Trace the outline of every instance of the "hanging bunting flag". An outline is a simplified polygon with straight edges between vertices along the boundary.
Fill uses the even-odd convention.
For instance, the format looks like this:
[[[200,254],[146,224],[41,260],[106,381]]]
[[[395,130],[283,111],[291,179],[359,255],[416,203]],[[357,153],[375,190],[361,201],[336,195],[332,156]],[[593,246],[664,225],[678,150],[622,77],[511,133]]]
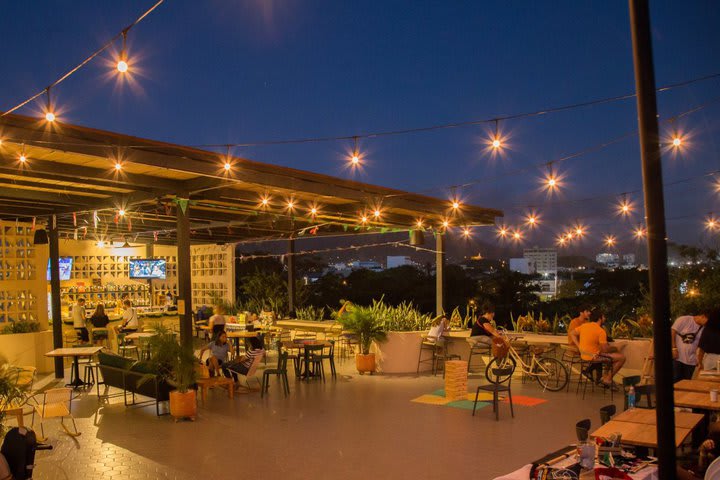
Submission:
[[[32,230],[34,231],[36,227],[36,217],[33,217],[32,220]]]
[[[87,235],[88,228],[89,227],[85,226],[81,228],[83,228],[83,234],[82,238],[85,239]]]
[[[132,222],[130,217],[128,215],[127,220],[127,224],[129,233],[130,232],[132,231]]]
[[[165,211],[165,215],[169,216],[170,214],[171,216],[171,208],[169,204],[165,203],[164,206]]]
[[[284,263],[285,261],[285,255],[283,255],[285,254],[281,255],[281,263]]]
[[[73,226],[76,227],[77,227],[77,217],[75,212],[72,213],[73,219]]]
[[[383,226],[380,230],[380,233],[386,233],[388,230],[388,228],[384,227]]]
[[[187,210],[188,205],[190,204],[190,200],[185,198],[177,198],[177,196],[174,200],[181,210],[183,214],[185,214]]]
[[[157,242],[158,238],[158,232],[156,231],[154,231],[153,234],[154,241]]]
[[[119,215],[117,212],[114,217],[114,220],[113,220],[115,224],[118,224],[119,220]]]
[[[316,235],[318,233],[319,227],[315,226],[317,227],[314,227],[314,228],[310,230],[310,232],[312,235]]]
[[[57,229],[57,220],[56,215],[53,215],[52,218],[52,230]]]
[[[344,224],[343,225],[343,230],[346,231],[348,230],[349,226],[350,225]]]
[[[76,228],[73,233],[73,238],[74,240],[78,240],[78,229]]]

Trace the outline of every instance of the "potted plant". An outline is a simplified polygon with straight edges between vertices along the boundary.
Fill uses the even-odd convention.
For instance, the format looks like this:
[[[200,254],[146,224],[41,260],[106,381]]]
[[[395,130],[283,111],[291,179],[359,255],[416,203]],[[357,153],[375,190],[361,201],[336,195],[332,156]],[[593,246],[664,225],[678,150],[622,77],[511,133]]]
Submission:
[[[345,329],[353,332],[358,336],[360,351],[356,356],[356,368],[361,375],[367,372],[374,373],[376,369],[376,363],[375,354],[370,352],[370,347],[373,341],[378,342],[384,341],[387,337],[386,331],[380,319],[376,318],[369,309],[354,306],[338,317],[338,321]]]
[[[157,326],[156,335],[150,338],[149,345],[151,356],[149,367],[165,381],[176,389],[169,393],[169,401],[170,413],[176,421],[181,418],[195,419],[197,411],[195,383],[197,379],[196,365],[197,361],[191,349],[184,348],[178,341],[174,333],[164,326]]]
[[[2,438],[4,431],[5,407],[22,402],[25,393],[23,388],[18,386],[18,369],[7,362],[4,357],[0,357],[0,438]]]

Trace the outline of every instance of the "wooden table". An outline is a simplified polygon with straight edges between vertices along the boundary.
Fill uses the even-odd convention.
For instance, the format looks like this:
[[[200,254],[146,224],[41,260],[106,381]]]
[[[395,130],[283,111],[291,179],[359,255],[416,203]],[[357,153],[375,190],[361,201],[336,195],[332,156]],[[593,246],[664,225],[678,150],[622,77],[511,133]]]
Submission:
[[[657,426],[640,423],[621,421],[613,419],[591,433],[591,437],[601,437],[605,438],[619,432],[622,436],[621,443],[630,445],[657,448]],[[675,444],[678,448],[690,434],[693,430],[689,428],[675,427]]]
[[[157,333],[149,332],[134,332],[136,333],[126,334],[125,339],[133,340],[136,339],[145,339],[153,337],[157,335]]]
[[[97,347],[60,348],[58,348],[46,353],[45,356],[52,357],[73,357],[73,365],[74,381],[65,386],[71,386],[75,389],[88,385],[80,379],[79,366],[79,357],[92,357],[104,348],[99,346]]]
[[[702,380],[681,380],[675,384],[675,390],[680,391],[698,392],[705,393],[709,394],[710,390],[714,389],[716,390],[720,389],[720,383],[712,381]]]
[[[677,391],[674,392],[674,398],[675,406],[713,411],[720,411],[720,401],[716,402],[711,402],[710,400],[709,393],[705,392]]]
[[[276,322],[276,326],[290,330],[296,330],[314,332],[326,332],[332,329],[336,325],[336,321],[314,321],[292,320],[281,320]]]
[[[638,423],[648,425],[656,425],[656,409],[633,408],[625,411],[615,416],[612,420],[633,423]],[[685,412],[675,412],[675,426],[682,428],[694,429],[704,418],[704,414]]]
[[[234,399],[234,390],[235,384],[232,378],[227,378],[223,376],[216,376],[214,377],[197,379],[197,383],[200,391],[200,399],[203,405],[206,400],[208,390],[217,386],[219,386],[227,389],[229,398]]]

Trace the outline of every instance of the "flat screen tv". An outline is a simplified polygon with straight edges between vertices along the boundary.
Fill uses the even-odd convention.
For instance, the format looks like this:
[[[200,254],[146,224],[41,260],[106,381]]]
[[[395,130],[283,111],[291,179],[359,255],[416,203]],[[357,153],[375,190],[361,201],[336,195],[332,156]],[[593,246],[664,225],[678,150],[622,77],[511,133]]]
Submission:
[[[59,266],[60,280],[70,280],[71,276],[72,267],[73,261],[73,257],[59,257]],[[48,281],[51,279],[50,264],[50,259],[48,259],[46,277]]]
[[[166,261],[163,259],[135,259],[129,261],[129,277],[137,279],[166,279]]]

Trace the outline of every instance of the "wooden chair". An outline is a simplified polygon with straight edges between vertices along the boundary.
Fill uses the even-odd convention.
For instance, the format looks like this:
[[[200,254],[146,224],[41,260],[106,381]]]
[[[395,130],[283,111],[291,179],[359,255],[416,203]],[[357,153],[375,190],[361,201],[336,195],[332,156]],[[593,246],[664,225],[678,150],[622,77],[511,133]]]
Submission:
[[[511,382],[515,367],[515,365],[499,368],[494,368],[491,370],[492,376],[487,378],[492,382],[487,385],[478,385],[474,402],[472,415],[475,415],[476,408],[478,401],[480,391],[493,392],[493,410],[496,417],[496,421],[499,420],[499,392],[507,392],[511,411],[511,415],[514,419],[514,411],[511,390]]]
[[[17,372],[16,385],[21,389],[26,400],[30,398],[36,377],[36,373],[37,369],[31,366],[20,366],[14,367]]]
[[[73,389],[66,387],[60,388],[50,389],[42,393],[38,393],[32,397],[35,403],[33,407],[32,424],[34,425],[35,414],[39,415],[40,423],[41,437],[45,440],[44,429],[44,421],[50,418],[60,418],[61,425],[68,435],[75,437],[80,435],[71,411],[73,396]],[[70,431],[64,422],[65,418],[69,418],[72,422],[74,432]]]

